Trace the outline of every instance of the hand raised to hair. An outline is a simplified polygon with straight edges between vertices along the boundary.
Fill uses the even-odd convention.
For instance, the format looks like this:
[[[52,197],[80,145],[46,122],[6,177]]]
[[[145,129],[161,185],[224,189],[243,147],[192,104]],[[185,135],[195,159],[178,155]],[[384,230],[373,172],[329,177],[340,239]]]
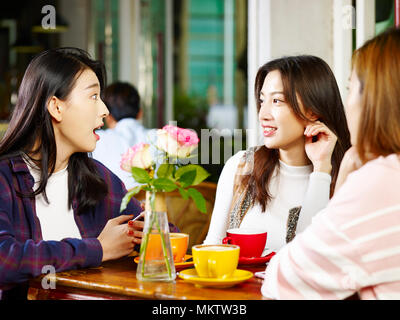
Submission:
[[[323,123],[319,121],[315,121],[307,126],[304,132],[305,138],[305,150],[308,157],[311,161],[313,165],[315,171],[325,172],[330,174],[332,169],[331,160],[332,154],[336,144],[337,138],[335,134]],[[313,143],[313,137],[316,137],[316,141]]]

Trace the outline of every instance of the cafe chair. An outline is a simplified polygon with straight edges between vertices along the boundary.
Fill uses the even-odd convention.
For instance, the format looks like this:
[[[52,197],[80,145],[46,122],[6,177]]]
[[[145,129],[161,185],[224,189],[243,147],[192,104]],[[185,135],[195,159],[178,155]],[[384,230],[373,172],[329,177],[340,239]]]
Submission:
[[[210,182],[203,182],[198,185],[190,187],[197,189],[200,193],[201,192],[206,201],[206,205],[207,213],[203,213],[198,210],[194,202],[191,198],[184,200],[178,191],[166,192],[166,198],[168,221],[178,227],[181,232],[189,234],[189,250],[194,244],[202,244],[207,234],[213,209],[215,200],[216,190],[217,184]],[[145,201],[145,191],[142,190],[135,196],[138,201]]]

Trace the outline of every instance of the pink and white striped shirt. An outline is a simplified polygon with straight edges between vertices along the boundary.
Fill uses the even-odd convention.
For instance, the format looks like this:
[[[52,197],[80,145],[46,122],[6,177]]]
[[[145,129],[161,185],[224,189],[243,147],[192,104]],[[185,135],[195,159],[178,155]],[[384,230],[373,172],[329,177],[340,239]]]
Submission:
[[[291,242],[280,250],[269,263],[261,290],[265,297],[276,299],[343,299],[358,292],[361,299],[400,299],[400,157],[393,154],[369,162],[358,170],[350,174],[346,181],[330,201],[327,207],[315,216],[311,225]]]

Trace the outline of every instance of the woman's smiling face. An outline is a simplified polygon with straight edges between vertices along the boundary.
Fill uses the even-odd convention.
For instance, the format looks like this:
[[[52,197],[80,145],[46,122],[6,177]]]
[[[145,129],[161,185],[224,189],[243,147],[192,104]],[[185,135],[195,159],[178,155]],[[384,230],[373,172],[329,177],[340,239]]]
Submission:
[[[53,126],[55,130],[57,148],[63,148],[63,153],[71,155],[76,152],[91,152],[95,149],[99,136],[94,132],[103,125],[103,120],[109,113],[107,108],[100,97],[100,86],[99,81],[95,73],[90,69],[84,69],[79,75],[72,90],[65,101],[57,100],[57,105],[53,111]]]
[[[264,143],[267,148],[272,149],[282,149],[286,150],[296,146],[304,146],[305,141],[304,136],[305,122],[297,117],[292,109],[285,100],[283,85],[280,72],[276,70],[269,72],[265,78],[263,86],[260,93],[260,97],[261,107],[259,113],[259,120],[263,129]]]

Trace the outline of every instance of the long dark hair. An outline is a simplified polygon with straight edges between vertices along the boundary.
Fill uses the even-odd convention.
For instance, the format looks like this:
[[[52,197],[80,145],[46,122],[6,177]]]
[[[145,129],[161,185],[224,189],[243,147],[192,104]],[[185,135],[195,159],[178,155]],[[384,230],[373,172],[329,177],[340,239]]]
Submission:
[[[350,134],[348,129],[343,105],[338,87],[333,73],[327,63],[315,56],[303,55],[279,58],[271,61],[259,68],[255,81],[255,98],[257,102],[257,110],[260,111],[261,106],[259,98],[264,81],[268,73],[275,70],[280,71],[285,99],[296,115],[300,119],[308,120],[302,112],[297,99],[300,99],[306,111],[310,111],[317,116],[319,121],[323,122],[337,137],[337,142],[332,155],[332,180],[330,193],[332,197],[341,161],[345,152],[350,146]],[[262,146],[254,154],[254,168],[251,174],[243,177],[242,183],[251,185],[255,200],[261,205],[264,212],[271,197],[268,186],[275,169],[279,164],[279,150]]]
[[[47,102],[54,96],[63,101],[67,99],[78,77],[84,70],[89,69],[95,73],[103,90],[106,80],[105,66],[100,62],[91,59],[87,52],[76,48],[57,48],[40,53],[30,63],[25,73],[18,92],[18,100],[12,114],[8,128],[0,144],[0,157],[4,159],[23,154],[28,155],[31,159],[40,169],[40,182],[38,187],[33,193],[25,194],[18,191],[19,196],[34,197],[42,192],[47,203],[48,199],[45,190],[48,180],[55,168],[57,151],[55,137],[51,117],[47,109]],[[89,158],[87,153],[75,153],[70,157],[68,165],[68,190],[69,208],[71,208],[73,200],[77,200],[79,214],[96,205],[108,192],[107,185],[97,172],[94,162]]]

